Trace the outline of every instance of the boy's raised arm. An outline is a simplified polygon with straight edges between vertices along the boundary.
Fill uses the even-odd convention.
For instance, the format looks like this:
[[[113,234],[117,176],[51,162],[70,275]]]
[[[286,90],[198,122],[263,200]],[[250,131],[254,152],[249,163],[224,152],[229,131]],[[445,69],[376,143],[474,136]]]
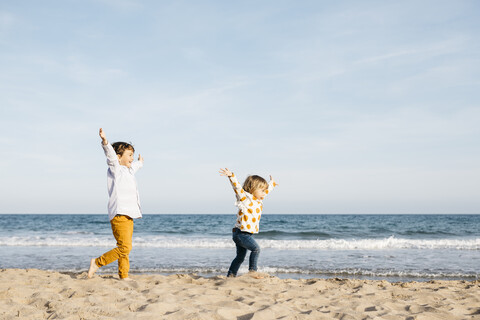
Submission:
[[[118,166],[119,166],[119,161],[117,156],[113,148],[109,143],[106,137],[106,135],[102,128],[100,128],[99,133],[100,137],[102,140],[102,147],[104,151],[107,158],[107,162],[108,166],[112,168],[112,169]]]
[[[108,140],[107,140],[105,132],[104,133],[103,128],[100,128],[99,131],[100,138],[102,139],[102,143],[103,145],[107,145],[108,144]]]
[[[134,171],[135,172],[139,170],[139,169],[143,167],[144,162],[144,158],[139,154],[138,159],[139,160],[132,163],[132,167]]]

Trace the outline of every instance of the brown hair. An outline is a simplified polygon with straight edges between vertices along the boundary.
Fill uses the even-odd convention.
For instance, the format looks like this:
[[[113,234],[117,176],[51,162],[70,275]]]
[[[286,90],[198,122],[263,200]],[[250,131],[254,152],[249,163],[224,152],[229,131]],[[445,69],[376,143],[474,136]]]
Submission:
[[[121,156],[122,156],[125,151],[126,150],[130,150],[134,152],[135,152],[135,150],[132,144],[124,142],[116,142],[112,144],[112,146],[116,153],[117,154]]]
[[[247,177],[243,185],[243,189],[247,192],[252,194],[255,190],[260,189],[267,189],[268,185],[267,181],[263,178],[257,175],[252,175]]]

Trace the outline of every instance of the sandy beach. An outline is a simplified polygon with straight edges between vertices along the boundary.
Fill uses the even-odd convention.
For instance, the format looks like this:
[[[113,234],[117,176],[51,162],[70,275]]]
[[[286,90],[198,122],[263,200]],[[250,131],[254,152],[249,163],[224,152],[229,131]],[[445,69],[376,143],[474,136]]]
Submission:
[[[281,279],[265,274],[263,279],[255,279],[248,274],[233,278],[218,276],[209,278],[183,274],[171,275],[131,275],[132,281],[120,281],[116,275],[96,275],[91,279],[86,279],[86,273],[66,273],[29,269],[2,269],[0,273],[0,319],[236,319],[240,320],[255,319],[452,319],[480,319],[480,281],[443,281],[392,283],[385,281],[338,279]]]

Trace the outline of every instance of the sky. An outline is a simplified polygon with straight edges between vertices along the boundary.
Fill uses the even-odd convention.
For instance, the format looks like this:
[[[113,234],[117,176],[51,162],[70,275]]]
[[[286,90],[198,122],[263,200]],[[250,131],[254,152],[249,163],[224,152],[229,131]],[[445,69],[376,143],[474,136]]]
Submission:
[[[99,128],[103,128],[109,141],[131,141],[145,160],[145,166],[136,174],[143,214],[191,213],[235,213],[234,194],[226,177],[219,176],[218,169],[228,167],[243,181],[250,173],[274,178],[279,185],[264,201],[264,214],[341,214],[480,213],[480,2],[474,0],[370,1],[209,1],[63,0],[28,1],[2,0],[0,6],[0,213],[107,213],[106,160],[100,145]]]

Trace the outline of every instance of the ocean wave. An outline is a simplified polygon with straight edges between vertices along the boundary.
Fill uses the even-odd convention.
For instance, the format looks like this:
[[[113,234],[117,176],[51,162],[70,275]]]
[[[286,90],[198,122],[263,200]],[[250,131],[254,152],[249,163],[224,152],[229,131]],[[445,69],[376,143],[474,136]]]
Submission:
[[[315,240],[273,240],[261,239],[257,240],[259,244],[262,248],[269,248],[287,250],[300,250],[304,249],[317,250],[380,250],[403,249],[424,249],[437,250],[441,249],[464,250],[480,250],[480,238],[470,239],[407,239],[392,237],[380,239],[337,239]],[[95,247],[99,246],[108,247],[115,246],[115,240],[110,236],[56,235],[58,236],[24,236],[0,237],[0,246],[38,246]],[[233,248],[234,244],[230,238],[214,238],[150,236],[134,236],[133,243],[134,247],[156,248]]]
[[[305,239],[314,239],[329,238],[332,236],[328,233],[316,231],[300,231],[294,232],[290,231],[290,232],[278,230],[270,230],[266,231],[262,231],[260,234],[261,237],[277,237],[275,236],[291,238],[292,237],[297,237]]]
[[[307,249],[330,250],[377,250],[400,249],[445,249],[468,250],[480,250],[480,238],[472,239],[405,239],[392,237],[380,239],[338,239],[316,240],[291,240],[287,241],[281,240],[262,240],[264,247],[284,249]]]

